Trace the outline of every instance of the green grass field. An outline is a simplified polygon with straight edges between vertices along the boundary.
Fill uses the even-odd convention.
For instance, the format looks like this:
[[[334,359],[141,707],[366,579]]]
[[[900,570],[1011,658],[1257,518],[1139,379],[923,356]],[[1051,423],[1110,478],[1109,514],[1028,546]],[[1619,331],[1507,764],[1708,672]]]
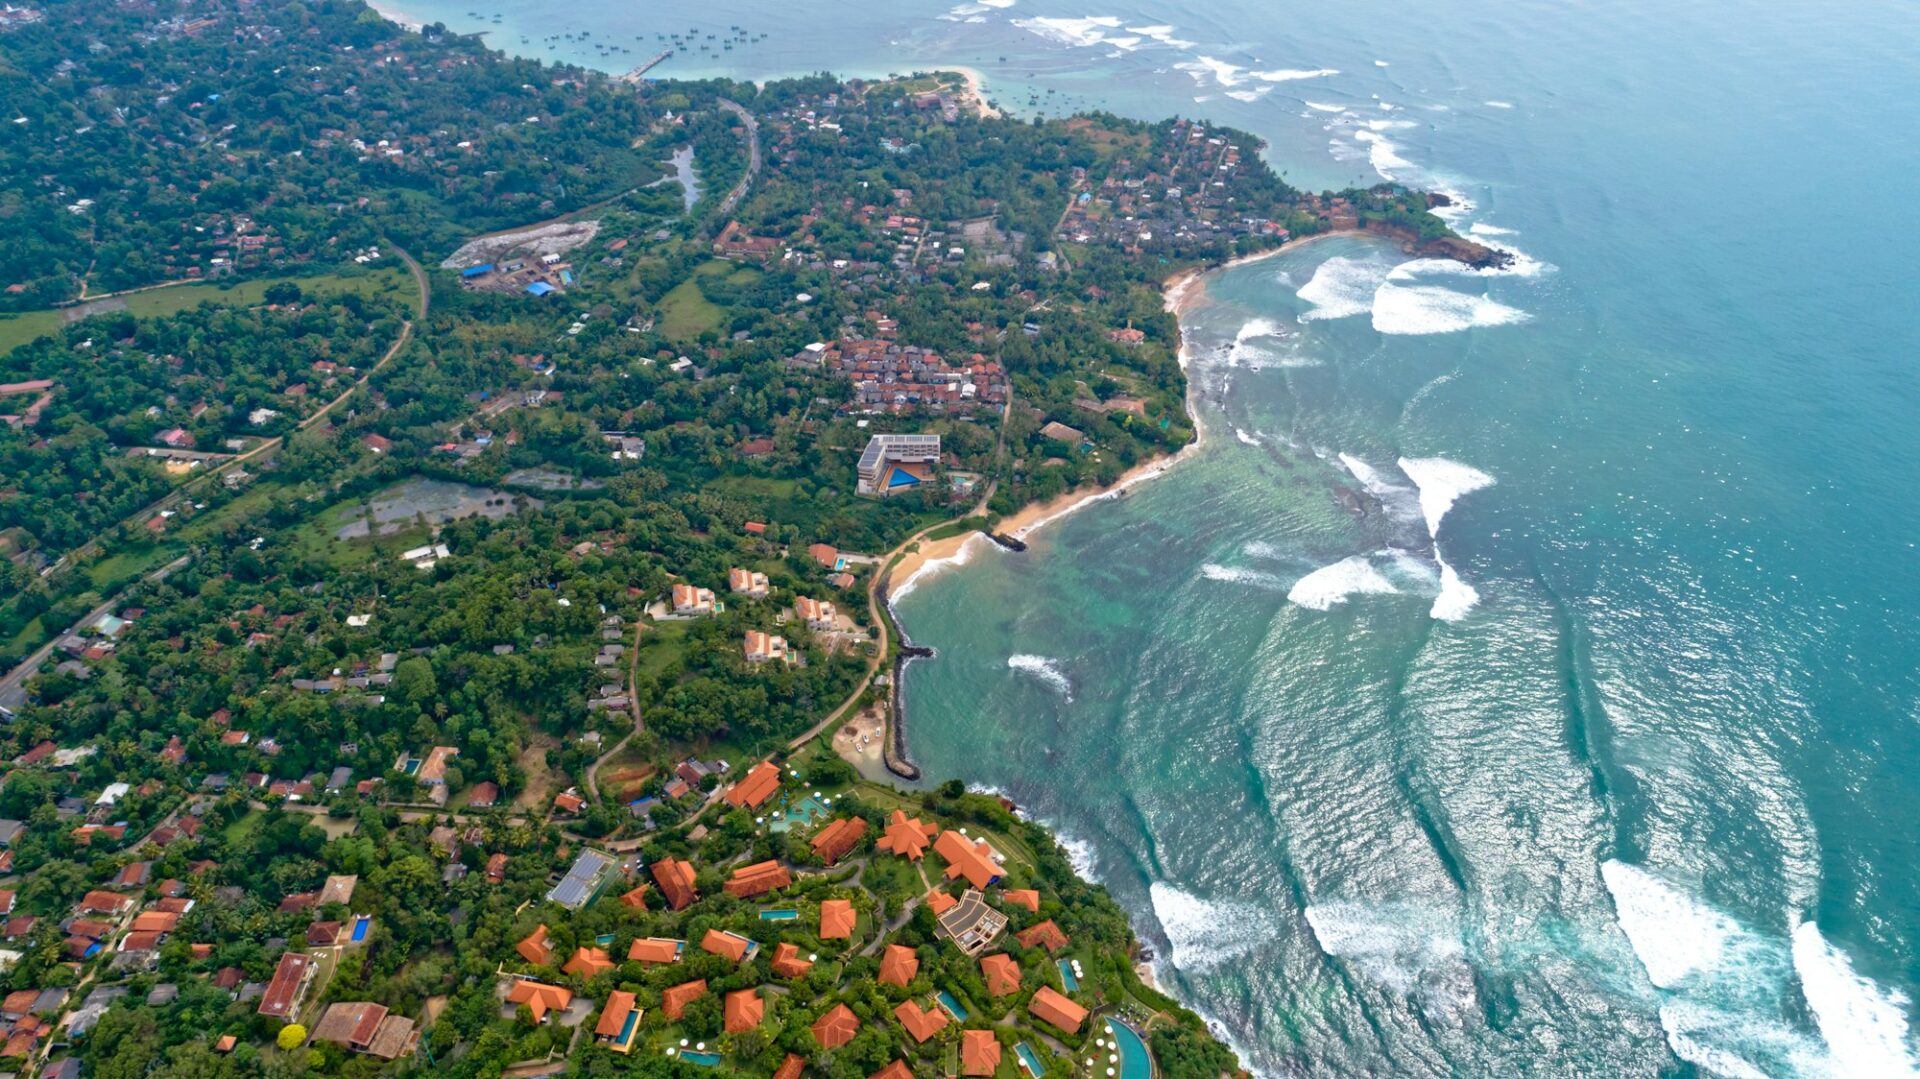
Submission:
[[[409,294],[414,291],[411,277],[403,267],[397,265],[353,276],[274,277],[243,281],[229,285],[199,284],[172,285],[95,302],[115,305],[112,310],[124,309],[138,317],[164,316],[192,308],[205,301],[242,306],[262,303],[266,288],[281,281],[292,281],[313,295],[352,292],[371,297],[396,293]],[[56,332],[85,304],[0,317],[0,355],[38,338]]]
[[[695,279],[690,278],[675,286],[659,302],[659,329],[669,339],[680,342],[696,340],[702,332],[718,329],[724,312],[701,292]]]

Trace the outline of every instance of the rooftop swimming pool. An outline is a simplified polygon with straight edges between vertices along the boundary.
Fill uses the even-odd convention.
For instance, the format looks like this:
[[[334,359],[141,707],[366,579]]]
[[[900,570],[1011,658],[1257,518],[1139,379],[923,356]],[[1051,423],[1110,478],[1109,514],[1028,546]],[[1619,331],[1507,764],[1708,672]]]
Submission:
[[[1119,1055],[1121,1059],[1119,1079],[1151,1079],[1153,1072],[1152,1057],[1144,1041],[1138,1033],[1125,1023],[1109,1018],[1105,1023],[1119,1048]]]

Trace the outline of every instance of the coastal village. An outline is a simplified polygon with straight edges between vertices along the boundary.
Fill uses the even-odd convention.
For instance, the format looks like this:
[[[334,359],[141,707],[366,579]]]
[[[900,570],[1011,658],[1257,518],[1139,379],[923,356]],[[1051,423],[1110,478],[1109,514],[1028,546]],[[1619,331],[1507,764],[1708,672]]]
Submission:
[[[97,63],[140,41],[146,67],[102,107],[151,108],[216,152],[181,148],[165,123],[135,123],[175,168],[313,170],[313,204],[181,215],[190,234],[105,307],[46,308],[43,332],[0,350],[0,549],[11,595],[0,603],[0,757],[0,1069],[33,1075],[177,1074],[699,1074],[701,1068],[758,1076],[1216,1079],[1239,1065],[1203,1022],[1153,985],[1151,955],[1106,890],[1081,880],[1052,836],[1006,801],[918,771],[900,715],[899,666],[912,653],[884,598],[928,552],[984,531],[1017,551],[1016,515],[1151,466],[1193,439],[1164,278],[1327,228],[1425,223],[1423,197],[1395,187],[1312,197],[1281,184],[1245,135],[1189,121],[1005,121],[951,72],[883,81],[649,82],[504,60],[456,34],[408,33],[352,10],[272,11],[222,0],[186,23],[137,6],[79,0],[110,32],[22,23],[2,41],[24,69]],[[177,103],[167,88],[217,60],[258,78],[295,69],[313,115],[265,118],[242,98]],[[109,226],[112,196],[63,173],[35,196]],[[14,303],[100,285],[82,268],[21,282]],[[216,271],[235,289],[174,310],[150,301]]]

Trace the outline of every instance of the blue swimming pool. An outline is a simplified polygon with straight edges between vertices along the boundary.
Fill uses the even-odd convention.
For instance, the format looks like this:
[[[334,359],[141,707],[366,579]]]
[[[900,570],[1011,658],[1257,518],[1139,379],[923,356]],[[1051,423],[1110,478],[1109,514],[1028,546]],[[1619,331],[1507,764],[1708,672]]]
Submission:
[[[364,941],[370,929],[371,917],[367,915],[360,915],[354,919],[350,932],[350,941],[357,943]]]
[[[1020,1064],[1031,1076],[1038,1077],[1043,1073],[1044,1069],[1039,1059],[1032,1048],[1026,1042],[1021,1042],[1015,1045],[1015,1052]]]
[[[938,1002],[956,1021],[965,1022],[970,1015],[967,1011],[948,991],[942,990],[937,995]]]
[[[720,1063],[723,1058],[717,1053],[684,1050],[679,1053],[681,1059],[693,1064],[706,1067],[711,1067]]]
[[[1071,960],[1061,959],[1055,962],[1062,978],[1063,984],[1068,994],[1077,991],[1079,987],[1078,980],[1073,970]]]
[[[767,910],[760,912],[759,917],[766,921],[789,921],[798,919],[798,911],[793,909],[780,909],[778,910]]]
[[[783,808],[781,817],[771,822],[768,829],[774,832],[784,832],[797,827],[804,828],[820,820],[824,820],[829,814],[828,807],[810,794],[803,799]]]
[[[1117,1020],[1108,1018],[1107,1026],[1119,1048],[1120,1064],[1119,1079],[1151,1079],[1153,1072],[1152,1058],[1142,1037],[1128,1025]]]

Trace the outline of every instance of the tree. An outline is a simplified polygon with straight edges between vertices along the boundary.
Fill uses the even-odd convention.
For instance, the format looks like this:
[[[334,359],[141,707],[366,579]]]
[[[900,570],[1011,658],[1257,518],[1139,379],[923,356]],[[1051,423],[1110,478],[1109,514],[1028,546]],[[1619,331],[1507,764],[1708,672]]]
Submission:
[[[290,1052],[305,1042],[308,1034],[306,1026],[294,1022],[282,1028],[276,1038],[276,1044],[284,1051]]]

